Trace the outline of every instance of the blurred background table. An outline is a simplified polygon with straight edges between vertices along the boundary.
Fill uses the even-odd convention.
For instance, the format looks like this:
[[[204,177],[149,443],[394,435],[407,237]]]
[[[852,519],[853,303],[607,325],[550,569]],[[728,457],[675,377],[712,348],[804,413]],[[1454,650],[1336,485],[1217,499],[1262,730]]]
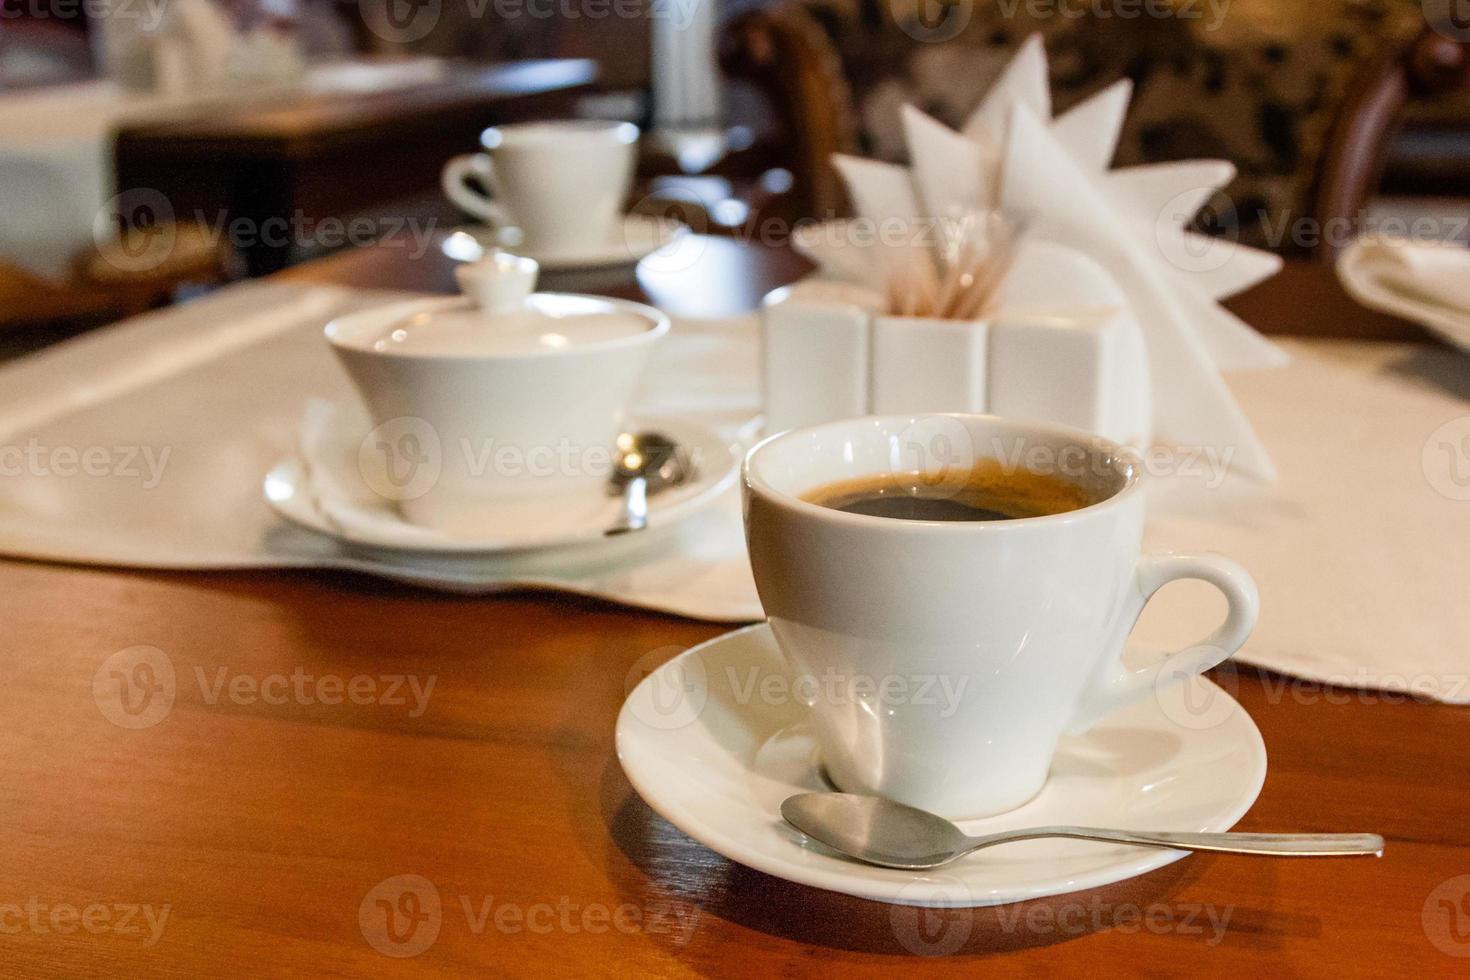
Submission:
[[[243,104],[166,121],[151,121],[124,127],[116,137],[117,187],[124,192],[149,189],[168,202],[175,218],[185,217],[221,229],[242,218],[253,233],[239,248],[251,276],[276,271],[301,258],[311,240],[323,237],[313,228],[327,218],[343,223],[390,214],[416,214],[426,198],[438,202],[439,170],[452,155],[476,151],[480,133],[488,126],[530,119],[571,117],[576,99],[597,79],[597,64],[587,59],[542,60],[491,66],[419,60],[438,69],[408,84],[383,86],[375,76],[393,71],[393,62],[344,64],[334,78],[319,79],[319,90],[281,101]],[[303,220],[312,224],[295,232]]]
[[[134,92],[110,80],[93,79],[14,93],[0,104],[0,347],[25,350],[247,274],[260,274],[401,228],[425,229],[459,220],[437,191],[439,170],[450,156],[475,150],[480,132],[493,123],[574,115],[576,102],[598,78],[597,64],[585,59],[547,59],[488,65],[444,58],[377,55],[314,63],[300,78],[243,88],[201,92]],[[170,246],[156,256],[148,250],[161,241]]]

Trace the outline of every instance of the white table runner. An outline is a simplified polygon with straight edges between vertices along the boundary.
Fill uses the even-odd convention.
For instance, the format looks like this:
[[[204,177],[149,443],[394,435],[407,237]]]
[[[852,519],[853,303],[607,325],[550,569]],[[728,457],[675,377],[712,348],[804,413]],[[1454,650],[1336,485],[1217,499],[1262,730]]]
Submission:
[[[1198,481],[1163,481],[1152,498],[1146,547],[1220,551],[1238,559],[1257,578],[1262,598],[1261,619],[1241,659],[1296,675],[1347,686],[1418,692],[1443,700],[1470,703],[1470,356],[1451,348],[1363,341],[1293,341],[1284,342],[1294,361],[1284,369],[1229,376],[1230,384],[1280,469],[1279,483],[1265,489],[1234,480],[1211,492]],[[1204,602],[1193,583],[1160,594],[1169,614],[1143,623],[1147,639],[1159,620],[1189,621],[1193,636],[1206,621],[1206,606],[1217,619],[1224,603]]]
[[[761,616],[744,554],[736,495],[616,560],[593,551],[468,560],[416,558],[390,568],[278,519],[261,498],[261,477],[291,446],[307,398],[350,399],[354,395],[319,336],[321,324],[334,312],[391,296],[287,283],[256,283],[100,331],[0,368],[0,554],[65,561],[170,568],[337,567],[476,593],[527,586],[551,588],[709,620],[742,621]],[[1450,349],[1343,341],[1287,341],[1295,361],[1287,368],[1231,377],[1233,387],[1282,470],[1281,483],[1265,490],[1235,478],[1217,486],[1207,459],[1180,456],[1153,464],[1149,549],[1227,552],[1251,570],[1263,593],[1262,621],[1240,659],[1306,678],[1470,703],[1470,359]],[[752,317],[726,321],[677,321],[650,374],[643,410],[684,415],[733,433],[758,411],[757,333]],[[1138,639],[1153,647],[1196,639],[1212,626],[1223,605],[1207,586],[1187,582],[1167,588],[1145,614]]]
[[[297,426],[309,397],[348,402],[356,397],[321,338],[321,325],[338,311],[404,297],[284,283],[255,283],[228,289],[186,305],[116,325],[0,368],[0,553],[41,559],[160,568],[331,567],[367,571],[438,587],[478,593],[522,587],[552,588],[700,618],[741,622],[761,616],[744,555],[738,498],[732,493],[715,506],[633,549],[638,561],[611,561],[595,553],[457,559],[409,558],[389,569],[328,539],[278,519],[261,496],[262,477],[295,446]],[[642,410],[697,419],[732,437],[757,414],[755,321],[741,320],[680,322],[653,360]]]

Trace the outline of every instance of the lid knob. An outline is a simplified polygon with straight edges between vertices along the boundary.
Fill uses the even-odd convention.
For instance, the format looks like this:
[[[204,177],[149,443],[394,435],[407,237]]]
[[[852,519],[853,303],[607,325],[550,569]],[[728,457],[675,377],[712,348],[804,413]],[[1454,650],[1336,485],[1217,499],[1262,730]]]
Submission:
[[[461,264],[455,268],[455,276],[463,294],[475,302],[487,315],[498,315],[519,311],[535,289],[539,266],[533,259],[496,250],[473,262]]]

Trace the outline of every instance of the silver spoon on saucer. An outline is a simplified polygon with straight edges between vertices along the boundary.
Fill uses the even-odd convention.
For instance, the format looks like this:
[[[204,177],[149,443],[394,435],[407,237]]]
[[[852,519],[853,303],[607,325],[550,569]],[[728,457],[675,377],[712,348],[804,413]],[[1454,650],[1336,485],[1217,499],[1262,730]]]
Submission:
[[[679,445],[666,435],[652,430],[638,433],[624,433],[618,437],[609,485],[610,492],[623,496],[623,510],[616,523],[603,532],[606,537],[644,529],[648,520],[648,498],[661,491],[687,482],[694,474],[694,468]]]
[[[963,833],[954,823],[932,813],[879,797],[831,792],[816,792],[787,797],[780,810],[785,820],[807,836],[860,861],[879,866],[916,871],[942,866],[974,851],[1004,843],[1041,838],[1067,838],[1192,851],[1282,857],[1382,856],[1384,838],[1374,834],[1294,834],[1141,832],[1070,826],[1049,826],[1019,829],[975,837]]]

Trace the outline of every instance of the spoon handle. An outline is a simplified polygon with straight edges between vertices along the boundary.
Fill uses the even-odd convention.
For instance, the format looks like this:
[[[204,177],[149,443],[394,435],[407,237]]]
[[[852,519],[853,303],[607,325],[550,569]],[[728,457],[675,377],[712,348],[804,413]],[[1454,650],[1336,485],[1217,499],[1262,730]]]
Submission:
[[[1056,826],[1036,828],[973,838],[976,849],[1002,843],[1035,838],[1073,838],[1193,851],[1251,855],[1292,857],[1382,855],[1384,838],[1374,834],[1301,834],[1134,832],[1095,828]]]
[[[613,536],[643,529],[647,524],[648,512],[647,489],[647,479],[643,476],[635,476],[625,487],[623,499],[623,511],[618,521],[604,532],[604,536]]]

